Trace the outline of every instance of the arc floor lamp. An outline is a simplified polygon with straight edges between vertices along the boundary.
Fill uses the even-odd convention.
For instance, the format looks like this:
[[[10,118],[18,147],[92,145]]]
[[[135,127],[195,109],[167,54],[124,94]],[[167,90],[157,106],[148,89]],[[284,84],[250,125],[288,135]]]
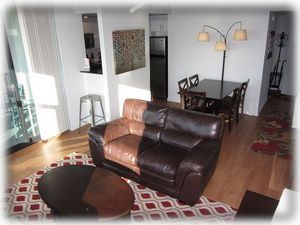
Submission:
[[[218,33],[220,34],[220,40],[216,42],[215,46],[215,50],[218,51],[223,51],[223,57],[222,72],[222,76],[221,80],[223,84],[224,76],[224,72],[226,53],[227,45],[227,41],[228,35],[230,31],[234,26],[239,24],[240,25],[239,29],[236,29],[234,33],[233,40],[240,41],[248,40],[247,39],[247,34],[246,29],[242,29],[242,23],[241,21],[237,21],[230,26],[225,35],[220,31],[216,28],[208,25],[203,25],[203,31],[198,33],[198,38],[197,36],[198,41],[204,42],[208,42],[209,40],[209,33],[205,31],[205,28],[209,28],[214,30]]]

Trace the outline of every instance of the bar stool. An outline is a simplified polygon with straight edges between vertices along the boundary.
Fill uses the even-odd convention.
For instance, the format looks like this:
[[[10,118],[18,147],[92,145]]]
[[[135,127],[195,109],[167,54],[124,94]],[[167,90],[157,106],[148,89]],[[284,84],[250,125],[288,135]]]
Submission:
[[[80,97],[80,102],[79,121],[79,132],[80,134],[81,123],[91,123],[85,120],[86,119],[90,117],[92,118],[92,126],[95,126],[98,122],[103,121],[105,124],[106,120],[103,107],[102,102],[101,96],[92,94],[90,94]],[[82,114],[81,116],[82,111],[82,107],[83,103],[88,103],[86,102],[90,102],[90,106],[91,106],[89,115],[82,118]],[[97,102],[99,102],[102,113],[102,115],[95,115],[95,110],[94,110],[96,101]],[[98,118],[97,122],[96,120],[96,118]]]

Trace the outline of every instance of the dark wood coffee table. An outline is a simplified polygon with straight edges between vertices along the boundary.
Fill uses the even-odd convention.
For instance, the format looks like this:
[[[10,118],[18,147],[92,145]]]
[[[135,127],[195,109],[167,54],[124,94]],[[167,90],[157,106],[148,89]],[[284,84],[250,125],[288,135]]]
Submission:
[[[38,185],[38,190],[43,200],[52,210],[54,214],[63,217],[71,217],[75,218],[85,216],[94,218],[113,219],[119,218],[128,215],[134,203],[134,193],[130,187],[122,178],[115,174],[100,167],[71,165],[54,168],[44,174],[40,179]]]
[[[274,199],[267,196],[266,196],[247,190],[243,198],[235,218],[238,219],[243,219],[248,217],[255,218],[262,218],[271,220],[279,202],[279,200]]]

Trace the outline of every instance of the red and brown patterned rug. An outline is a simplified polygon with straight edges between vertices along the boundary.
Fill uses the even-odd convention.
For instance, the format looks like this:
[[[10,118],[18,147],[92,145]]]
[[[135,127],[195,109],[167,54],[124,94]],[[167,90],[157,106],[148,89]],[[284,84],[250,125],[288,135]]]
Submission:
[[[284,107],[280,109],[272,109],[264,110],[261,122],[260,127],[257,133],[256,138],[251,148],[253,151],[262,153],[270,155],[275,155],[282,158],[287,159],[292,159],[294,145],[294,141],[293,134],[291,126],[292,123],[290,110]]]
[[[200,219],[211,222],[217,222],[232,221],[237,211],[230,206],[223,203],[211,200],[203,196],[201,196],[197,204],[193,207],[183,204],[177,200],[168,196],[152,190],[136,183],[132,181],[128,181],[135,194],[135,203],[131,211],[131,221],[138,221],[178,221],[183,220],[195,221]],[[53,168],[66,165],[89,165],[94,166],[91,157],[85,154],[79,153],[73,153],[23,179],[14,185],[7,188],[4,196],[5,202],[5,211],[9,219],[21,221],[53,221],[50,210],[42,200],[38,192],[37,187],[38,181],[44,173]]]

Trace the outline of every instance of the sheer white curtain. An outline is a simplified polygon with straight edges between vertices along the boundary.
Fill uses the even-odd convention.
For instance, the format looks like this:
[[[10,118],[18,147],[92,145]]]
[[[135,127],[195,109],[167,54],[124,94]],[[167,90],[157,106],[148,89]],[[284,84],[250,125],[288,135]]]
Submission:
[[[50,8],[30,8],[26,7],[18,9],[18,13],[24,44],[29,71],[29,78],[34,101],[36,106],[37,118],[39,125],[41,137],[44,140],[61,133],[69,128],[66,99],[64,89],[58,44],[57,33],[55,23],[53,10]]]

